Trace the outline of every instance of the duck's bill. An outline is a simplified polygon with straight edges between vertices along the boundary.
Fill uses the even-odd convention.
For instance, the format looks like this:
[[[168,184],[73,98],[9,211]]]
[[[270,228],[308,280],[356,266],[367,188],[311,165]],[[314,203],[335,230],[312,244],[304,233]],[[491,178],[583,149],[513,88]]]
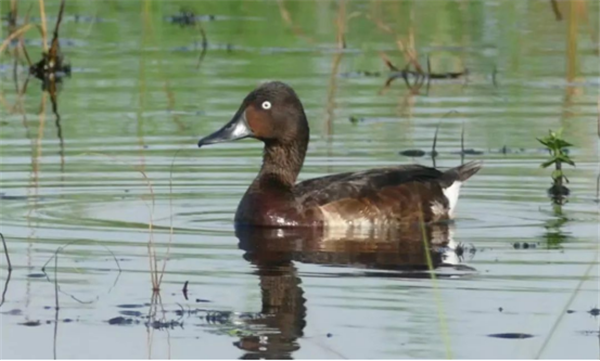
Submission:
[[[243,111],[235,115],[233,119],[222,128],[214,133],[199,140],[198,145],[200,147],[211,144],[233,141],[249,137],[253,135],[252,131],[248,125]]]

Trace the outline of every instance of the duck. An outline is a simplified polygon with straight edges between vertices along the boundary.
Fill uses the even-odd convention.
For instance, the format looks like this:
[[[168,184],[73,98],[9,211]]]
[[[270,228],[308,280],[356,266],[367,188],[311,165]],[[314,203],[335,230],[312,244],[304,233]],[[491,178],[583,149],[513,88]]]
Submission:
[[[235,226],[266,227],[338,227],[366,229],[389,227],[409,224],[443,222],[454,218],[461,185],[482,168],[482,161],[472,161],[444,171],[434,168],[416,164],[394,166],[334,174],[297,182],[306,155],[309,142],[309,126],[302,102],[291,86],[279,81],[272,81],[261,84],[247,95],[230,121],[217,131],[199,140],[198,147],[250,138],[262,141],[264,145],[262,166],[240,201],[234,219]]]

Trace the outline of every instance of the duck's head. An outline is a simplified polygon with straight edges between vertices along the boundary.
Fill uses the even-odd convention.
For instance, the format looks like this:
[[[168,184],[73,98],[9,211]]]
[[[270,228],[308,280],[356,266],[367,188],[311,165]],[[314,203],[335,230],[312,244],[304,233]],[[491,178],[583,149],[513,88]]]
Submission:
[[[199,147],[206,145],[237,140],[250,137],[258,139],[269,145],[285,145],[299,141],[304,143],[308,142],[309,130],[307,121],[302,104],[293,89],[289,86],[281,82],[269,82],[263,84],[248,94],[233,117],[224,127],[210,135],[203,138],[197,143]]]

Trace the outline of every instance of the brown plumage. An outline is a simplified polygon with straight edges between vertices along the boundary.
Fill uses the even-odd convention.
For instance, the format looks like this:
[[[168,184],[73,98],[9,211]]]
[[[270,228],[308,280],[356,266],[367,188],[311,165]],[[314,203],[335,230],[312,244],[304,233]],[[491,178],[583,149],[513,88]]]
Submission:
[[[456,205],[460,185],[481,168],[481,162],[471,162],[443,172],[436,169],[417,165],[409,165],[338,174],[308,180],[295,184],[305,158],[309,135],[308,123],[301,103],[292,88],[280,82],[271,82],[258,87],[245,98],[233,119],[220,130],[200,140],[199,146],[250,137],[262,140],[265,144],[262,168],[242,199],[236,213],[235,221],[237,225],[268,226],[341,226],[361,229],[419,222],[434,222],[451,218]]]

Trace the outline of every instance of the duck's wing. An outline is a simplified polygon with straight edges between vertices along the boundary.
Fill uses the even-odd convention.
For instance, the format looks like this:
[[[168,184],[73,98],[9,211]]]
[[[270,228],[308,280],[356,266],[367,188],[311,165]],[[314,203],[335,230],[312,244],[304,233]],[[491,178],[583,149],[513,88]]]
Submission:
[[[296,199],[305,204],[311,204],[322,205],[348,198],[353,198],[372,197],[389,187],[396,187],[415,182],[422,183],[427,183],[432,181],[441,180],[444,173],[436,169],[419,165],[406,165],[394,167],[372,169],[364,171],[343,173],[317,178],[311,179],[298,183],[294,189]]]
[[[331,223],[368,220],[372,222],[376,220],[413,221],[423,217],[425,221],[429,221],[447,218],[451,215],[457,199],[461,182],[467,179],[481,168],[481,162],[471,162],[441,173],[438,169],[417,165],[411,165],[374,169],[361,172],[344,173],[308,180],[297,184],[294,191],[296,198],[307,211],[319,211]]]

